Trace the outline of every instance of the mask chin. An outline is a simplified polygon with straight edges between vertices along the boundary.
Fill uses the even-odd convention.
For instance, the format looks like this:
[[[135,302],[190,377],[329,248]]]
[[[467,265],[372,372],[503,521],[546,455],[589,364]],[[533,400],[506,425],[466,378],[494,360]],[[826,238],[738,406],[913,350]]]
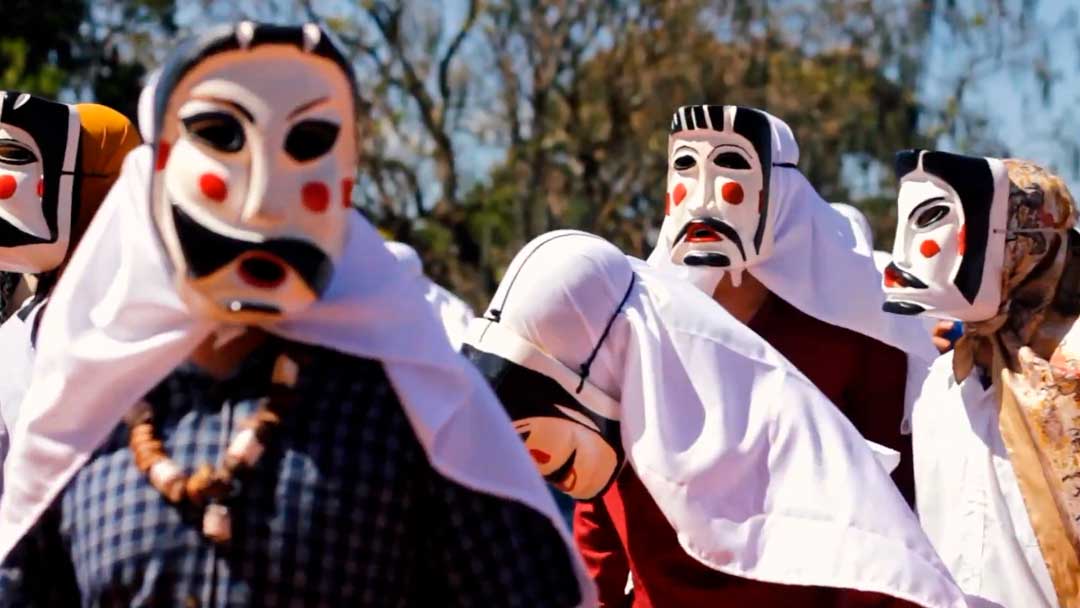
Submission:
[[[912,302],[891,300],[886,300],[881,309],[886,312],[901,315],[907,315],[911,316],[926,313],[926,308],[918,304]]]
[[[157,215],[160,232],[176,275],[177,289],[186,304],[203,316],[232,324],[266,324],[301,312],[316,302],[329,283],[333,265],[328,255],[309,242],[292,239],[269,239],[253,242],[221,234],[205,226],[175,205],[162,206]]]
[[[306,286],[294,270],[281,262],[245,256],[231,262],[213,274],[196,278],[185,272],[179,282],[179,292],[187,303],[207,316],[226,323],[254,325],[273,322],[298,313],[309,307],[318,299],[317,295]],[[253,262],[259,265],[264,276],[272,272],[275,285],[260,287],[251,284],[251,273],[248,268]]]

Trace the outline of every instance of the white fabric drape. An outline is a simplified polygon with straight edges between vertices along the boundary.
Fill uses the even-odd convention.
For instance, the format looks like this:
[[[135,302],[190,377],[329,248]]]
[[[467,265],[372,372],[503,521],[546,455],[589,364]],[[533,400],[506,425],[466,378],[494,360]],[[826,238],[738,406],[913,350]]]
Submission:
[[[1058,607],[1057,596],[1031,524],[999,427],[999,407],[994,387],[984,389],[975,373],[959,383],[955,381],[951,352],[940,357],[932,367],[923,392],[915,404],[912,419],[918,511],[925,530],[962,589],[973,598],[972,605],[1035,608]]]
[[[391,241],[386,243],[387,248],[398,260],[402,267],[403,271],[419,283],[427,301],[431,306],[437,318],[441,320],[451,345],[455,350],[459,350],[467,332],[469,323],[475,317],[475,313],[465,301],[433,281],[424,274],[421,260],[415,249],[405,243]]]
[[[5,466],[7,487],[0,501],[0,561],[6,556],[133,404],[184,360],[197,344],[220,327],[215,322],[193,317],[177,293],[150,219],[148,196],[152,163],[150,147],[144,146],[129,154],[120,177],[87,232],[52,295],[40,329],[35,366]],[[351,214],[346,250],[324,297],[305,311],[264,329],[286,338],[381,361],[431,465],[446,477],[471,489],[523,503],[548,516],[572,549],[561,516],[497,399],[475,369],[451,348],[416,282],[402,273],[377,232],[357,214]],[[575,556],[585,606],[595,604],[595,590]]]
[[[786,123],[770,115],[773,132],[773,166],[770,177],[769,206],[774,234],[772,253],[747,270],[771,291],[802,312],[822,321],[857,332],[899,349],[908,355],[907,408],[902,427],[906,432],[910,407],[937,353],[920,319],[885,313],[881,308],[885,300],[881,275],[875,266],[872,245],[860,227],[822,199],[798,169],[777,164],[796,165],[799,157],[798,145]],[[669,217],[664,220],[657,245],[647,260],[651,265],[686,279],[710,294],[724,273],[723,269],[677,265],[670,260],[671,241],[680,228]]]
[[[578,370],[595,347],[634,276],[636,282],[591,365],[588,380],[621,402],[621,434],[630,464],[677,533],[680,544],[689,555],[716,570],[746,578],[788,584],[817,585],[875,591],[927,606],[964,606],[963,597],[896,488],[860,435],[827,398],[779,353],[693,286],[625,255],[601,238],[575,231],[560,231],[538,238],[514,258],[486,316],[552,355],[571,370]]]

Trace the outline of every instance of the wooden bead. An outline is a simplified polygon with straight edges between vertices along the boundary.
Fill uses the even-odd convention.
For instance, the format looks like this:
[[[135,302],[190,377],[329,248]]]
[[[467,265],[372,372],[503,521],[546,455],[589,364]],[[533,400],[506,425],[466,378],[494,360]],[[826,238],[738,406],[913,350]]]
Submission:
[[[264,448],[262,444],[256,436],[255,430],[249,428],[241,431],[232,439],[227,450],[227,456],[230,456],[244,463],[249,468],[254,466],[263,453]]]
[[[213,481],[213,470],[207,463],[199,466],[193,474],[188,477],[185,486],[185,492],[188,498],[193,502],[200,505],[206,502],[208,491]]]
[[[299,366],[293,359],[286,355],[282,354],[276,360],[272,376],[272,381],[276,384],[280,384],[289,387],[294,387],[297,381],[299,372]]]
[[[228,510],[224,505],[214,503],[207,506],[206,510],[204,511],[202,532],[207,538],[216,543],[223,543],[228,542],[231,538],[231,516]]]
[[[184,496],[186,478],[179,466],[174,463],[171,459],[163,458],[152,466],[149,470],[148,476],[152,485],[172,503],[178,503]]]

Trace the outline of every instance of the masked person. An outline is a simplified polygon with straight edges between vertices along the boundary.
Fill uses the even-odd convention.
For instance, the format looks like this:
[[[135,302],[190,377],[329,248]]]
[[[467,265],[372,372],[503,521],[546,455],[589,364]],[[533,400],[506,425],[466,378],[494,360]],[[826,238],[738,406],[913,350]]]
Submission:
[[[460,349],[469,323],[475,314],[471,307],[463,300],[430,279],[424,274],[422,262],[416,250],[403,242],[391,241],[386,243],[387,248],[398,260],[404,272],[420,283],[426,299],[432,307],[436,315],[442,322],[449,340],[455,350]]]
[[[39,334],[37,362],[9,454],[7,487],[0,501],[0,605],[337,606],[368,605],[591,605],[594,594],[552,501],[497,400],[474,369],[451,349],[415,282],[402,273],[377,232],[348,204],[357,155],[355,83],[347,60],[320,28],[241,24],[210,28],[176,50],[139,106],[148,145],[133,152],[51,297]]]
[[[633,606],[962,606],[964,600],[867,443],[825,397],[774,349],[689,284],[624,255],[604,239],[577,231],[558,231],[536,238],[514,258],[483,318],[473,321],[464,350],[491,382],[541,473],[556,487],[579,500],[603,504],[612,521],[609,531],[574,522],[579,546],[601,590],[601,606],[623,606],[627,572],[633,572]],[[622,469],[636,473],[630,485]]]
[[[118,174],[125,155],[141,142],[136,128],[125,116],[109,108],[94,104],[68,105],[13,91],[0,91],[0,270],[22,276],[21,293],[29,296],[0,327],[0,446],[0,463],[7,451],[9,430],[13,427],[33,362],[35,334],[41,311],[68,259]],[[0,493],[4,485],[0,474]]]
[[[1003,607],[1080,606],[1080,563],[1077,559],[1080,479],[1076,438],[1080,436],[1076,401],[1075,328],[1080,309],[1080,240],[1074,230],[1076,212],[1072,196],[1060,178],[1028,161],[963,156],[939,151],[908,150],[897,154],[898,216],[892,264],[885,271],[886,311],[963,321],[963,333],[954,350],[936,359],[912,413],[918,509],[924,528],[963,589],[970,595]]]
[[[901,452],[902,460],[893,477],[910,504],[914,501],[906,410],[936,353],[919,321],[882,314],[884,296],[872,254],[872,244],[860,227],[822,200],[797,168],[799,149],[788,124],[760,110],[730,105],[703,105],[678,108],[673,118],[669,140],[669,162],[665,215],[657,245],[648,260],[652,265],[690,280],[781,352],[835,404],[867,439]]]

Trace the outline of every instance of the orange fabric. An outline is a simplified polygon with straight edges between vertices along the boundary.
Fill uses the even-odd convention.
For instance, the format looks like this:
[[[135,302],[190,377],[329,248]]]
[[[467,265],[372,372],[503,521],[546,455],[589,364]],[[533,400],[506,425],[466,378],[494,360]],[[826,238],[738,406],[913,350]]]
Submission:
[[[81,124],[80,150],[81,154],[81,177],[79,185],[79,210],[72,229],[71,249],[72,251],[118,176],[124,159],[129,152],[143,142],[135,125],[122,114],[103,105],[85,103],[75,105]]]

